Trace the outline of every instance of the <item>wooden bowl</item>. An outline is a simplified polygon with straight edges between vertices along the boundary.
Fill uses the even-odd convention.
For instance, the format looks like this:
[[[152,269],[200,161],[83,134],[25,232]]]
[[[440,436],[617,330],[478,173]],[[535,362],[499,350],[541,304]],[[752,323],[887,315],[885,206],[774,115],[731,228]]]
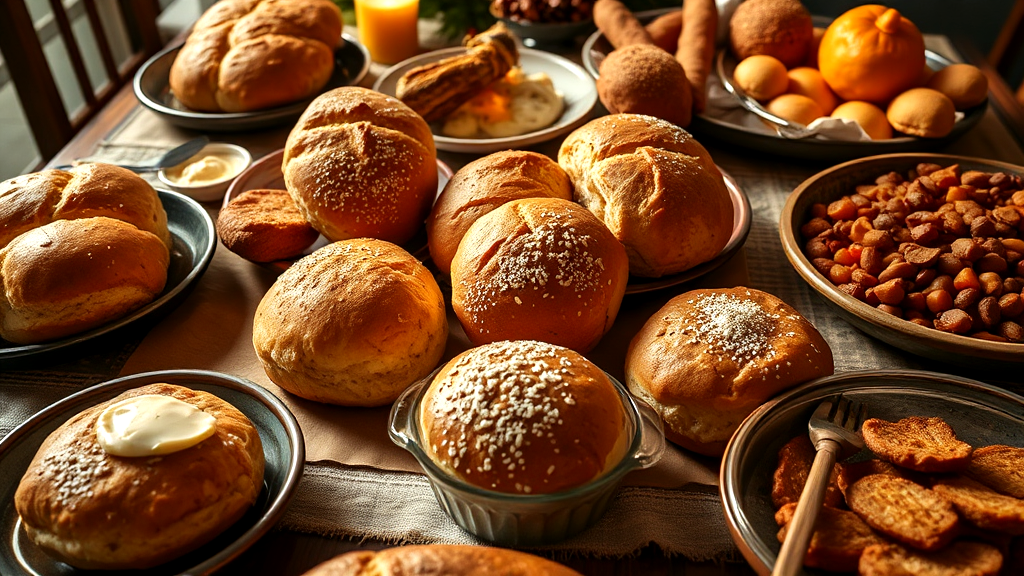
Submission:
[[[803,251],[804,243],[799,228],[810,219],[813,204],[830,202],[854,192],[857,185],[874,182],[877,177],[892,171],[904,174],[919,163],[926,162],[944,166],[959,164],[962,170],[998,171],[1024,175],[1024,167],[991,160],[942,154],[902,153],[869,157],[846,162],[823,171],[806,180],[793,191],[783,209],[779,225],[782,244],[787,256],[799,275],[847,321],[863,332],[896,347],[920,356],[954,364],[998,371],[1017,369],[1024,363],[1024,343],[992,342],[927,328],[888,314],[839,290],[830,280],[816,270]]]

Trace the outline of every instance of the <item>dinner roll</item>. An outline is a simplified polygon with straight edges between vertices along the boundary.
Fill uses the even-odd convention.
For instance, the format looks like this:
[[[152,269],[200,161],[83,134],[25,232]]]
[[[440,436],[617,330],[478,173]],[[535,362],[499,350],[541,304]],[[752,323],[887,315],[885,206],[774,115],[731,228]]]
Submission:
[[[51,340],[90,329],[125,315],[151,301],[162,292],[167,278],[169,252],[159,238],[128,223],[105,217],[94,217],[72,220],[58,220],[19,235],[0,251],[0,337],[10,342],[26,344]]]
[[[505,203],[517,199],[535,197],[550,197],[572,200],[572,186],[567,176],[558,164],[546,156],[535,152],[510,150],[495,153],[471,162],[458,171],[447,184],[433,206],[427,220],[428,245],[433,262],[442,273],[450,274],[451,263],[462,237],[477,219]]]
[[[988,89],[988,81],[986,76],[976,67],[969,64],[952,64],[935,72],[926,83],[927,87],[939,91],[948,97],[954,103],[956,110],[964,110],[983,103],[987,97]]]
[[[309,400],[351,406],[377,406],[391,403],[408,385],[427,375],[441,360],[449,331],[441,292],[429,271],[406,251],[388,242],[371,239],[357,239],[330,244],[296,262],[278,278],[259,304],[254,318],[253,345],[269,379],[286,390]]]
[[[209,393],[169,384],[152,384],[129,391],[75,415],[49,435],[41,445],[18,486],[13,500],[29,538],[49,553],[77,568],[105,570],[150,568],[197,548],[237,521],[256,500],[263,484],[264,456],[258,432],[247,417],[230,404]],[[126,399],[150,394],[168,396],[192,405],[215,419],[213,435],[190,447],[159,456],[122,457],[108,454],[97,437],[97,423],[106,407]]]
[[[955,124],[955,106],[949,98],[940,92],[929,88],[914,88],[900,94],[891,101],[886,111],[886,116],[892,127],[903,133],[926,138],[939,138],[947,136],[952,130]]]
[[[251,0],[223,0],[213,5],[199,18],[175,59],[169,73],[169,85],[175,97],[189,109],[210,112],[245,112],[278,106],[311,97],[328,83],[334,68],[334,49],[341,43],[342,19],[340,9],[331,0],[281,0],[258,2]]]
[[[681,65],[672,55],[658,47],[647,44],[633,44],[614,50],[601,62],[597,84],[600,100],[610,113],[646,114],[666,120],[682,127],[688,126],[691,120],[692,104],[691,88]]]
[[[415,574],[419,576],[580,576],[578,572],[546,559],[513,550],[489,547],[462,545],[422,545],[397,547],[378,551],[354,551],[338,556],[311,569],[303,576],[403,576]]]
[[[216,229],[221,242],[231,251],[252,262],[270,262],[298,257],[318,239],[319,233],[305,220],[286,190],[264,189],[247,190],[234,198],[219,212]]]
[[[537,341],[502,341],[469,350],[450,360],[436,375],[420,402],[419,425],[423,448],[432,461],[449,474],[469,484],[489,490],[514,494],[547,494],[581,486],[617,466],[624,456],[630,438],[625,410],[619,393],[604,372],[577,352]]]
[[[603,223],[585,209],[570,201],[551,198],[530,198],[512,201],[479,218],[465,234],[452,262],[452,306],[470,341],[477,345],[503,340],[539,340],[585,352],[593,347],[613,324],[624,294],[628,277],[628,263],[624,249]]]
[[[626,356],[626,378],[629,389],[654,407],[664,419],[666,437],[683,447],[702,454],[717,456],[722,454],[729,439],[742,420],[759,405],[772,396],[799,383],[833,373],[833,357],[828,345],[815,328],[794,309],[773,295],[750,288],[739,287],[730,289],[696,290],[674,297],[648,320],[631,342]]]
[[[421,117],[396,99],[365,88],[345,87],[328,92],[313,100],[287,138],[282,168],[287,189],[306,219],[322,234],[331,241],[362,237],[378,238],[401,244],[410,239],[421,226],[436,193],[438,180],[435,147],[429,127]]]
[[[598,118],[571,133],[559,149],[558,160],[574,184],[575,199],[602,220],[625,247],[629,258],[629,273],[639,276],[656,277],[683,271],[713,258],[725,247],[732,233],[733,206],[722,176],[705,149],[684,130],[668,122],[648,116],[620,114]]]

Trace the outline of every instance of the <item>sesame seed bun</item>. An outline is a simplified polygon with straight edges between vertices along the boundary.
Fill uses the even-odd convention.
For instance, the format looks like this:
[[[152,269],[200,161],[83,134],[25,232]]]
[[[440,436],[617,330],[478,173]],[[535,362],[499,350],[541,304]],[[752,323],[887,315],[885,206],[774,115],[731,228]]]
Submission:
[[[707,455],[720,456],[732,434],[744,418],[765,400],[799,383],[834,373],[833,358],[828,345],[815,328],[794,309],[771,294],[739,286],[732,289],[696,290],[675,297],[649,319],[631,342],[626,356],[626,380],[631,392],[648,402],[660,413],[665,424],[666,437],[687,449]]]

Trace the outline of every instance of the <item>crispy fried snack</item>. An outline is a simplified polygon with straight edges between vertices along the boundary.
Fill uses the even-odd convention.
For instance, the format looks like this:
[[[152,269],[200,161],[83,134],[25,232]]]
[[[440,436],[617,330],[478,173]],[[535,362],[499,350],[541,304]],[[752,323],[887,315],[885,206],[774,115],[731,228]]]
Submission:
[[[961,476],[937,479],[932,487],[934,491],[952,502],[958,513],[967,520],[979,527],[988,530],[994,530],[1014,535],[1024,535],[1024,500],[1001,494],[974,480]]]
[[[875,418],[865,421],[862,427],[862,433],[866,446],[881,457],[899,466],[922,472],[947,472],[963,470],[969,463],[972,449],[970,445],[957,439],[951,427],[941,418],[908,417],[894,423]]]
[[[911,550],[895,544],[872,545],[866,548],[859,562],[859,575],[864,576],[996,576],[1002,565],[1002,555],[995,547],[979,542],[958,541],[938,552],[926,553]]]
[[[815,449],[807,434],[803,434],[794,438],[781,447],[778,453],[778,465],[774,474],[771,494],[773,503],[776,509],[780,508],[786,504],[798,502],[800,496],[807,479],[815,454]],[[837,481],[838,467],[833,469],[825,496],[824,505],[836,508],[843,508],[843,496],[838,487]]]
[[[873,474],[883,474],[896,477],[907,478],[907,471],[896,466],[886,461],[874,458],[872,459],[849,463],[837,463],[836,468],[838,469],[836,483],[840,491],[845,495],[850,486],[860,479]]]
[[[846,500],[851,509],[856,513],[872,528],[901,542],[922,550],[935,551],[947,545],[957,533],[958,517],[951,503],[931,490],[903,478],[882,474],[875,474],[864,477],[852,484],[846,492]]]
[[[993,445],[980,448],[973,451],[969,465],[964,473],[970,477],[1001,493],[1018,498],[1024,498],[1024,449],[1001,445]]]
[[[804,561],[806,566],[826,569],[832,571],[856,571],[858,564],[858,560],[865,548],[874,544],[883,544],[887,541],[871,530],[871,528],[853,512],[827,507],[823,507],[819,513]],[[776,521],[785,521],[778,534],[778,542],[783,542],[796,507],[796,503],[790,503],[781,508],[776,514]]]

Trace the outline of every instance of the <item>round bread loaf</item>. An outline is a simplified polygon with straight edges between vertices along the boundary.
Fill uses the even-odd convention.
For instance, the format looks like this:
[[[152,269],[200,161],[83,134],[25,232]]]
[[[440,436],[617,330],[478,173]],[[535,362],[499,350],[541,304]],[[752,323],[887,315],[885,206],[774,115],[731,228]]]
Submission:
[[[674,297],[648,320],[631,342],[626,356],[626,378],[629,389],[654,407],[664,419],[666,437],[685,448],[703,454],[717,456],[722,454],[729,439],[740,423],[753,409],[775,394],[808,380],[833,373],[833,357],[828,345],[815,328],[794,309],[771,294],[739,286],[732,289],[696,290]]]
[[[396,547],[378,551],[355,551],[338,556],[311,569],[303,576],[404,576],[414,574],[418,576],[580,576],[578,572],[546,559],[513,550],[489,547],[462,545],[421,545]]]
[[[297,257],[315,242],[319,234],[300,213],[286,190],[257,189],[246,191],[234,198],[219,213],[216,227],[219,238],[229,250],[252,262],[269,262]]]
[[[0,247],[5,246],[19,234],[56,220],[67,220],[103,216],[127,222],[158,237],[168,249],[172,248],[171,236],[167,226],[167,215],[154,188],[138,175],[126,169],[104,163],[92,163],[76,166],[67,171],[50,170],[22,175],[0,183]]]
[[[122,221],[104,217],[58,220],[19,235],[0,251],[0,337],[11,342],[26,344],[51,340],[90,329],[120,317],[148,303],[161,293],[166,282],[169,256],[166,246],[154,235]]]
[[[17,488],[14,503],[29,537],[48,552],[76,568],[109,570],[149,568],[179,556],[203,544],[237,521],[256,500],[262,488],[264,457],[258,432],[246,416],[228,403],[211,394],[169,384],[154,384],[127,391],[115,398],[77,414],[50,434],[40,447]],[[109,455],[99,444],[95,430],[99,416],[107,406],[124,399],[145,394],[167,395],[195,406],[215,418],[215,434],[192,447],[157,457],[121,457]]]
[[[378,406],[393,402],[408,385],[426,376],[440,361],[446,345],[448,328],[443,297],[434,279],[426,268],[403,249],[387,242],[371,239],[358,239],[333,243],[296,262],[278,278],[259,304],[254,318],[253,345],[269,379],[286,390],[309,400],[351,406]]]
[[[721,174],[705,149],[684,130],[666,121],[648,116],[619,114],[598,118],[571,133],[559,150],[559,163],[573,181],[575,198],[604,222],[627,250],[630,273],[638,276],[655,277],[681,272],[717,256],[730,239],[733,223],[733,205]]]
[[[471,162],[458,171],[448,183],[434,204],[427,220],[428,244],[432,260],[440,271],[449,274],[452,260],[465,233],[476,220],[501,205],[513,200],[535,197],[548,197],[572,200],[572,186],[567,176],[558,164],[546,156],[535,152],[511,150],[494,153]]]
[[[582,352],[590,350],[613,324],[624,294],[628,277],[628,263],[624,249],[603,223],[585,209],[570,201],[551,198],[530,198],[509,202],[478,219],[466,233],[451,264],[452,306],[470,341],[477,345],[503,340],[537,340],[567,347]]]
[[[342,20],[339,8],[329,0],[282,0],[258,2],[251,0],[223,0],[216,3],[200,17],[174,61],[169,73],[169,83],[174,96],[185,106],[193,110],[212,112],[243,112],[278,106],[311,97],[326,85],[334,69],[334,49],[341,42]]]
[[[645,114],[663,119],[682,127],[688,126],[691,120],[692,104],[691,90],[682,66],[672,55],[658,47],[646,44],[633,44],[614,50],[602,61],[597,86],[601,101],[610,113]]]
[[[580,486],[614,468],[623,459],[629,440],[627,417],[618,391],[603,371],[579,354],[568,349],[536,341],[501,341],[469,350],[452,359],[437,374],[420,402],[419,422],[421,442],[430,459],[449,474],[469,484],[498,492],[517,494],[549,494]]]
[[[282,168],[287,188],[304,217],[322,234],[331,241],[362,237],[378,238],[400,244],[410,239],[421,226],[436,194],[438,180],[434,140],[427,123],[407,106],[396,99],[365,88],[345,87],[325,93],[313,101],[300,118],[287,139]]]

